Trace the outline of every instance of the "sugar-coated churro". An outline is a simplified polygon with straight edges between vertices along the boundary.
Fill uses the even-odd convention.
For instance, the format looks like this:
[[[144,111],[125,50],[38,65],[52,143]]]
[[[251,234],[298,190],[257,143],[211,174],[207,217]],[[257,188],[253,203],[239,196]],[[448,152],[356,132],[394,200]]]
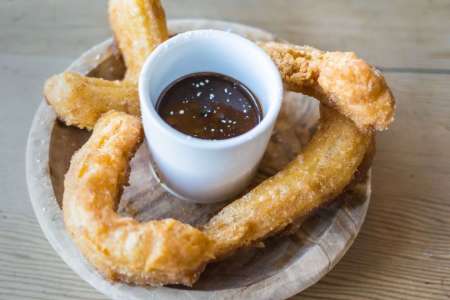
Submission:
[[[209,262],[230,255],[240,248],[252,245],[302,219],[343,192],[360,170],[367,169],[374,151],[374,130],[386,130],[394,119],[395,101],[381,73],[351,52],[326,52],[312,48],[272,42],[259,43],[277,65],[287,89],[316,97],[321,103],[321,116],[317,130],[309,143],[297,157],[282,170],[224,208],[200,229],[173,219],[156,220],[140,223],[132,218],[119,216],[116,211],[123,187],[128,181],[129,162],[143,138],[142,126],[139,119],[139,99],[136,84],[143,63],[154,48],[169,37],[163,8],[158,0],[109,0],[109,14],[111,26],[127,67],[124,81],[109,81],[68,72],[53,76],[45,84],[44,93],[48,102],[54,109],[58,117],[67,124],[93,130],[91,137],[72,158],[64,183],[63,208],[65,226],[75,243],[90,263],[109,280],[145,285],[181,284],[191,286]]]
[[[352,84],[354,73],[373,72],[366,76],[383,89],[373,94],[366,92],[367,98],[361,104],[362,119],[355,107],[347,107],[355,93],[319,83],[318,77],[302,77],[290,78],[279,64],[287,88],[306,93],[320,86],[322,94],[318,98],[322,103],[319,127],[309,144],[292,162],[276,175],[266,180],[243,197],[231,203],[215,216],[200,230],[171,219],[140,223],[130,218],[119,217],[114,211],[122,186],[126,181],[128,164],[142,136],[141,126],[138,119],[124,113],[110,112],[100,119],[87,143],[74,156],[66,178],[63,206],[65,223],[72,237],[87,259],[108,278],[132,283],[153,285],[175,283],[192,285],[208,262],[231,254],[239,248],[251,245],[285,228],[290,224],[308,215],[319,207],[340,194],[351,181],[368,152],[372,151],[373,133],[370,128],[385,129],[389,123],[385,117],[386,111],[394,111],[393,98],[386,102],[389,109],[375,109],[368,117],[366,108],[379,101],[379,95],[391,95],[381,76],[363,63],[351,64],[352,72],[339,65],[330,73],[345,84],[348,89],[361,90],[361,86]],[[330,104],[337,109],[325,107]],[[341,113],[347,111],[347,117]]]
[[[168,33],[164,10],[158,0],[109,0],[109,14],[111,26],[114,32],[116,40],[124,58],[127,69],[124,82],[110,81],[94,78],[90,78],[74,73],[67,72],[54,76],[47,80],[44,89],[44,95],[50,105],[54,108],[58,118],[67,124],[81,128],[92,129],[101,114],[113,109],[139,116],[139,99],[136,85],[140,70],[146,58],[153,50],[157,46],[168,38]]]
[[[128,180],[129,161],[143,138],[141,124],[139,119],[124,113],[111,111],[103,116],[97,123],[89,140],[72,158],[70,168],[65,178],[63,204],[65,226],[78,247],[85,256],[106,278],[138,284],[149,284],[158,285],[172,283],[190,285],[195,281],[207,262],[214,258],[211,241],[204,233],[186,224],[170,219],[140,223],[131,218],[118,216],[115,211],[123,186]]]
[[[164,11],[159,0],[109,0],[109,14],[110,24],[114,34],[117,44],[123,55],[127,69],[125,79],[133,82],[137,82],[141,68],[146,58],[153,50],[157,46],[168,38],[168,31]]]
[[[381,130],[387,129],[394,117],[395,107],[394,98],[381,73],[351,52],[325,52],[311,47],[272,42],[258,44],[272,57],[279,69],[285,84],[289,90],[303,93],[319,99],[323,103],[335,108],[341,113],[353,120],[361,130],[368,130],[372,129]]]
[[[128,113],[134,115],[140,115],[139,97],[136,85],[130,82],[110,81],[97,78],[86,77],[77,73],[65,72],[64,73],[53,76],[46,81],[44,88],[44,96],[49,104],[53,107],[58,117],[68,125],[73,125],[81,128],[92,129],[100,116],[104,113],[110,110],[116,110]]]
[[[319,127],[312,139],[303,151],[287,166],[274,176],[266,180],[243,197],[231,203],[209,221],[203,230],[215,243],[215,256],[220,257],[229,255],[239,248],[250,245],[266,237],[283,229],[291,223],[307,215],[341,193],[350,182],[353,176],[363,159],[371,141],[372,133],[364,133],[358,130],[354,123],[334,110],[329,109],[322,115]]]

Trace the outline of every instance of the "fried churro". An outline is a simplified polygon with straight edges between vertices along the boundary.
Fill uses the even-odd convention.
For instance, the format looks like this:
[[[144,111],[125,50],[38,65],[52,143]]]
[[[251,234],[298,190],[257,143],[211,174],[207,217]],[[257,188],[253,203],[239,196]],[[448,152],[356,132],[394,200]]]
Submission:
[[[309,72],[298,72],[292,79],[284,69],[288,64],[279,64],[287,87],[305,93],[320,88],[322,105],[319,127],[309,144],[292,162],[276,175],[266,180],[243,197],[231,203],[215,216],[200,230],[175,220],[169,219],[140,223],[130,218],[117,216],[115,210],[122,186],[127,180],[129,161],[143,136],[139,119],[123,113],[111,112],[102,117],[95,127],[93,134],[86,144],[74,155],[66,178],[63,204],[65,224],[73,239],[88,260],[110,280],[118,280],[132,283],[157,285],[170,283],[193,284],[207,263],[231,254],[239,248],[249,246],[285,228],[290,224],[310,214],[316,209],[339,195],[350,182],[372,146],[373,136],[372,128],[386,129],[390,121],[386,120],[386,112],[393,111],[393,99],[385,100],[389,109],[369,109],[374,103],[378,103],[380,95],[391,95],[381,76],[364,63],[351,64],[352,73],[338,63],[329,76],[333,76],[351,91],[323,84],[314,76],[306,76]],[[365,73],[372,83],[382,89],[375,93],[362,93],[368,97],[360,105],[360,111],[350,105],[354,95],[364,87],[352,84],[354,74]],[[317,73],[332,66],[318,60]],[[348,116],[344,116],[340,111],[346,111]],[[332,103],[335,108],[326,108]]]
[[[321,117],[319,128],[305,149],[287,166],[274,176],[266,180],[243,197],[231,203],[209,221],[203,230],[215,243],[215,256],[220,257],[229,255],[239,248],[251,245],[260,240],[283,229],[292,222],[306,216],[325,203],[339,195],[350,182],[355,172],[362,161],[370,144],[372,133],[361,133],[353,122],[332,109],[328,109]]]
[[[53,107],[59,119],[67,124],[91,130],[100,116],[111,109],[129,113],[133,115],[139,115],[139,99],[137,89],[137,80],[142,66],[145,60],[155,47],[168,38],[168,32],[163,8],[158,0],[109,0],[109,15],[112,28],[115,34],[115,38],[124,58],[127,69],[124,81],[109,81],[96,78],[89,78],[75,73],[67,72],[52,77],[45,82],[44,96],[49,104]]]
[[[297,157],[276,175],[266,180],[242,197],[229,204],[200,229],[173,219],[156,220],[140,223],[132,218],[119,216],[116,211],[123,187],[128,181],[129,163],[143,137],[136,83],[143,63],[155,47],[169,37],[163,8],[158,0],[109,0],[109,17],[118,47],[121,51],[127,68],[124,81],[109,81],[68,72],[53,76],[46,83],[44,89],[45,98],[65,124],[93,130],[91,137],[72,158],[64,183],[63,208],[65,226],[77,246],[90,263],[109,280],[145,285],[184,284],[190,286],[197,280],[207,263],[230,255],[240,248],[250,246],[306,217],[319,207],[340,195],[356,175],[359,168],[367,170],[373,151],[374,130],[386,130],[394,119],[395,101],[383,77],[378,71],[351,52],[326,52],[312,48],[272,42],[259,43],[277,65],[287,89],[317,98],[321,103],[321,116],[317,130],[309,143]]]
[[[125,80],[135,82],[137,82],[143,63],[156,46],[168,39],[168,31],[164,11],[159,0],[109,0],[109,14],[110,24],[119,48],[124,58],[127,69],[125,76]]]
[[[116,110],[128,113],[136,116],[140,115],[139,98],[137,88],[135,84],[130,82],[110,81],[97,78],[92,78],[83,76],[77,73],[65,72],[64,73],[53,76],[46,81],[44,88],[44,95],[48,103],[52,106],[60,120],[61,120],[67,125],[71,125],[91,130],[101,115],[110,110]]]
[[[394,119],[395,105],[394,98],[381,73],[351,52],[325,52],[311,47],[272,42],[258,43],[272,58],[278,67],[286,86],[289,90],[302,93],[316,98],[326,105],[336,108],[339,112],[353,120],[360,130],[366,131],[371,129],[382,130],[387,129]]]
[[[129,161],[142,140],[143,136],[140,120],[124,113],[111,111],[103,116],[97,123],[89,140],[73,157],[64,184],[63,208],[65,225],[73,240],[88,260],[107,278],[114,281],[118,280],[131,283],[157,285],[175,283],[190,285],[195,281],[207,262],[214,258],[211,241],[204,233],[188,225],[172,219],[139,223],[131,218],[118,216],[115,211],[123,186],[128,180]]]

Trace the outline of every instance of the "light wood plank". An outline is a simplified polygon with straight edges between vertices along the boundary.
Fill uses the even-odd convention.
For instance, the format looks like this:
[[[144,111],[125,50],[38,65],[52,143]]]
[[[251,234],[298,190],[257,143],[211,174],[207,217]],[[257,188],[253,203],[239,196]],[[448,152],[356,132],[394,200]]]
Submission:
[[[7,208],[9,212],[33,215],[29,201],[24,172],[25,168],[25,149],[30,125],[37,108],[42,99],[41,92],[43,83],[46,77],[65,68],[70,61],[66,59],[62,59],[46,57],[17,55],[8,55],[0,52],[0,91],[2,92],[0,114],[0,155],[0,210]]]
[[[189,16],[215,18],[237,21],[264,28],[293,43],[306,44],[328,50],[352,50],[372,63],[387,68],[405,67],[410,68],[450,68],[450,63],[450,16],[450,1],[395,0],[391,1],[354,1],[350,0],[326,1],[307,0],[303,1],[292,0],[274,1],[269,0],[231,1],[216,1],[186,0],[184,1],[165,1],[169,17],[184,17]]]
[[[0,216],[0,299],[9,300],[23,299],[38,300],[77,299],[106,299],[70,270],[49,245],[34,217],[4,211],[5,207],[1,207]]]
[[[354,246],[332,272],[317,284],[294,299],[450,299],[450,222],[449,218],[450,176],[450,84],[450,75],[437,75],[405,73],[388,74],[388,79],[399,101],[399,112],[394,128],[378,137],[378,152],[374,167],[374,195],[366,223]],[[0,278],[0,299],[106,299],[83,282],[60,260],[48,244],[34,218],[28,201],[23,173],[23,156],[26,137],[33,112],[40,99],[40,86],[48,74],[56,72],[86,49],[110,35],[106,17],[106,1],[15,0],[0,2],[0,87],[4,96],[0,113],[0,134],[2,145],[9,145],[0,149]],[[409,71],[435,72],[437,68],[447,73],[450,68],[450,1],[403,0],[363,2],[346,0],[320,2],[312,0],[298,1],[290,0],[276,1],[266,0],[230,1],[208,0],[165,0],[168,17],[201,17],[225,19],[262,27],[292,42],[309,44],[325,49],[352,49],[371,62],[385,68],[400,68],[400,72]]]
[[[378,151],[374,165],[374,192],[366,223],[354,245],[343,259],[331,273],[295,299],[447,299],[450,295],[450,257],[448,253],[450,246],[450,207],[448,207],[450,183],[450,104],[448,100],[450,75],[440,75],[388,74],[387,78],[398,100],[399,112],[392,130],[378,135]],[[49,246],[33,218],[7,212],[7,207],[2,207],[0,224],[0,299],[60,299],[63,295],[70,299],[103,299],[99,294],[85,284],[65,266]]]
[[[351,249],[331,273],[296,299],[448,299],[450,295],[450,208],[448,204],[450,199],[450,107],[449,96],[450,92],[450,75],[441,75],[388,74],[387,78],[398,101],[398,110],[397,119],[390,131],[378,135],[377,155],[374,162],[374,192],[366,221],[359,236]]]
[[[212,18],[240,22],[260,27],[273,32],[282,38],[300,44],[309,44],[326,50],[353,50],[372,63],[387,68],[401,68],[450,69],[450,2],[446,0],[425,1],[419,0],[367,1],[362,2],[350,0],[326,1],[308,0],[304,1],[290,0],[277,1],[267,0],[226,1],[216,0],[164,0],[168,18]],[[0,1],[0,40],[5,41],[0,44],[0,52],[31,55],[54,55],[74,58],[91,46],[105,39],[111,34],[107,24],[106,1],[77,0],[77,1],[41,0]]]

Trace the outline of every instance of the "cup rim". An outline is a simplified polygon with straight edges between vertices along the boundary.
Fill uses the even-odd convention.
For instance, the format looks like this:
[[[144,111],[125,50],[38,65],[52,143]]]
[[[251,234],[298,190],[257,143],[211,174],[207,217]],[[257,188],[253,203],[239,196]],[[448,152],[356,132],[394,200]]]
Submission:
[[[141,113],[144,114],[144,109],[153,120],[156,126],[164,133],[173,137],[176,141],[188,146],[195,148],[208,149],[221,149],[234,147],[247,142],[262,134],[267,130],[270,130],[272,126],[275,122],[281,108],[284,91],[281,76],[277,67],[268,54],[261,48],[253,42],[237,34],[230,32],[212,29],[203,29],[184,32],[170,38],[155,48],[147,58],[142,68],[139,78],[138,88],[140,101]],[[156,59],[162,51],[166,51],[171,45],[179,40],[189,39],[193,41],[197,38],[204,36],[205,34],[217,38],[223,37],[240,40],[246,44],[251,50],[256,52],[264,58],[267,64],[268,69],[277,74],[273,83],[277,95],[272,101],[267,112],[262,121],[250,130],[240,135],[231,138],[220,140],[210,140],[197,138],[183,133],[170,126],[160,117],[155,108],[151,103],[150,94],[148,92],[150,79],[149,81],[147,74],[151,71],[152,62]]]

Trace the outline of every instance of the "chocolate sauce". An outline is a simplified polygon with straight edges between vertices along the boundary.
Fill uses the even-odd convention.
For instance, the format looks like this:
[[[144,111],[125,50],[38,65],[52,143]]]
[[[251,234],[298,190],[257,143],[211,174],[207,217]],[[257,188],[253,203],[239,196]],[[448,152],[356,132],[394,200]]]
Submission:
[[[183,133],[200,139],[217,140],[227,139],[238,136],[250,130],[260,123],[263,117],[261,107],[257,99],[247,87],[236,79],[218,73],[205,72],[189,74],[173,82],[163,91],[158,100],[156,108],[161,118],[174,128]]]

